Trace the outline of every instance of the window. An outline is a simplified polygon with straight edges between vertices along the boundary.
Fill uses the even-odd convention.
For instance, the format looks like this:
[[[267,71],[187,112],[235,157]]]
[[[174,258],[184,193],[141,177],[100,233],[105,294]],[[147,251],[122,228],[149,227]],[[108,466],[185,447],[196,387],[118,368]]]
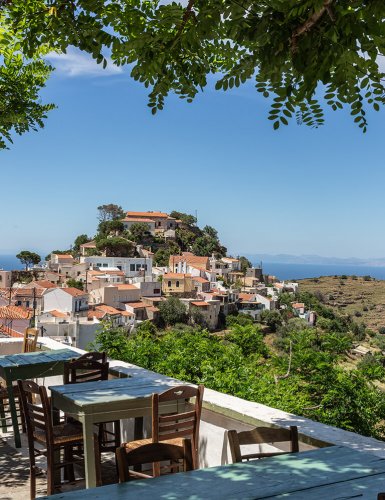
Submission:
[[[153,290],[154,295],[155,294],[159,294],[160,293],[160,289],[156,288]]]
[[[122,266],[120,265],[115,266],[120,270],[122,270]]]
[[[168,281],[168,287],[171,287],[172,285],[171,281]]]
[[[136,271],[140,271],[142,267],[142,265],[140,264],[136,264]]]
[[[180,282],[178,281],[176,281],[176,287],[178,288],[180,286]]]
[[[130,264],[130,271],[135,271],[135,264]]]
[[[103,262],[102,267],[108,267],[108,263],[104,263]]]
[[[100,267],[103,265],[101,263],[97,263],[96,266],[96,267]]]

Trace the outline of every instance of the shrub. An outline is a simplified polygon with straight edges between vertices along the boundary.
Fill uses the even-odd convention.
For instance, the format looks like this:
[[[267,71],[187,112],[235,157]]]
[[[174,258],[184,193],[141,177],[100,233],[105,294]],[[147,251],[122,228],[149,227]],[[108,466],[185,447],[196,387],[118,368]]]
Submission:
[[[379,326],[378,331],[381,335],[385,335],[385,327],[380,327]]]

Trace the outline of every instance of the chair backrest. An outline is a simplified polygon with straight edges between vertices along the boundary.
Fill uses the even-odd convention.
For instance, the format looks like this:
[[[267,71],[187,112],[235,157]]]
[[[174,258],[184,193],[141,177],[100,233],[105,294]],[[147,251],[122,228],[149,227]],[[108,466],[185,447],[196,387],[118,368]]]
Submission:
[[[103,380],[108,380],[108,374],[109,364],[107,361],[106,353],[102,352],[88,352],[78,358],[64,363],[64,374],[63,376],[64,384],[69,384],[85,382],[89,382]]]
[[[234,462],[240,462],[244,460],[255,459],[278,455],[293,452],[298,452],[299,450],[298,430],[296,426],[290,426],[289,429],[280,428],[260,427],[247,431],[238,432],[234,430],[228,430],[228,438],[233,461]],[[290,442],[290,451],[262,452],[242,454],[240,446],[247,445],[268,443],[270,444],[280,442]]]
[[[203,384],[196,387],[181,385],[169,389],[160,394],[153,394],[152,401],[152,438],[154,443],[171,439],[188,437],[192,438],[194,467],[198,468],[198,452],[199,430],[204,389]],[[183,407],[182,411],[177,411],[171,414],[160,414],[159,404],[167,402],[181,402]],[[191,398],[195,398],[195,402],[193,405],[185,402]]]
[[[26,426],[30,451],[34,449],[34,442],[38,434],[43,435],[48,448],[49,446],[53,444],[53,429],[52,425],[50,404],[46,389],[44,386],[40,386],[32,380],[17,380],[18,384],[23,412],[24,412]],[[38,398],[42,404],[35,403]]]
[[[190,439],[183,439],[183,443],[182,447],[171,444],[163,443],[152,443],[144,445],[132,450],[124,447],[117,448],[116,453],[118,465],[119,481],[124,482],[128,481],[133,478],[145,478],[156,477],[165,472],[172,473],[183,471],[188,471],[193,469],[192,449]],[[152,476],[143,472],[130,472],[129,467],[141,465],[152,464]],[[160,462],[170,462],[163,465],[159,467]]]
[[[24,353],[29,352],[35,352],[36,350],[37,341],[39,330],[36,328],[27,328],[25,331],[24,336],[22,352]]]

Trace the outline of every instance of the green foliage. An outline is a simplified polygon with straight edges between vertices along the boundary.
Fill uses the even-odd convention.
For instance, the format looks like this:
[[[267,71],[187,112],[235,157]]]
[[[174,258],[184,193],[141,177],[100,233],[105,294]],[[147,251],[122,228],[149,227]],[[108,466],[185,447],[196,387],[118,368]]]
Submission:
[[[378,331],[381,335],[385,335],[385,327],[380,327],[379,326]]]
[[[170,256],[173,255],[179,254],[181,249],[180,248],[176,242],[170,241],[165,244],[155,252],[154,258],[154,262],[155,262],[157,266],[168,266]]]
[[[365,377],[371,380],[384,380],[385,376],[384,359],[383,355],[378,355],[366,354],[358,364],[356,369],[360,370]]]
[[[105,220],[100,222],[98,226],[98,233],[96,237],[96,240],[107,237],[111,235],[117,236],[122,234],[125,229],[124,225],[122,221],[117,219],[111,220]]]
[[[224,339],[209,334],[206,330],[180,325],[160,335],[143,323],[136,334],[127,338],[120,328],[114,328],[106,322],[98,335],[96,341],[100,349],[106,351],[108,355],[182,380],[205,384],[209,388],[261,403],[346,429],[380,438],[385,436],[382,424],[385,405],[383,394],[368,381],[361,371],[347,372],[339,367],[339,362],[350,345],[348,335],[322,332],[314,328],[289,331],[284,338],[282,349],[277,355],[269,351],[257,326],[249,319],[241,315],[231,317],[232,326]],[[288,371],[289,357],[292,365]]]
[[[252,354],[257,354],[264,357],[268,356],[268,349],[264,342],[260,327],[249,323],[245,325],[236,324],[231,328],[231,333],[227,334],[225,339],[239,346],[242,352],[243,356],[249,356]]]
[[[169,216],[172,217],[178,220],[180,220],[185,224],[189,226],[192,226],[196,224],[197,220],[195,216],[176,211],[172,211]]]
[[[222,257],[226,255],[227,249],[221,245],[217,237],[215,238],[207,234],[205,234],[197,238],[192,246],[192,251],[195,255],[202,256],[210,256],[214,254],[218,257]]]
[[[42,104],[40,96],[40,92],[45,86],[47,80],[53,68],[43,59],[45,51],[43,47],[37,48],[34,54],[27,55],[22,51],[21,40],[21,31],[17,25],[10,25],[8,15],[4,10],[4,5],[0,5],[0,149],[5,149],[9,143],[13,142],[12,133],[20,135],[31,130],[35,131],[44,126],[43,120],[47,117],[48,112],[56,107],[51,104]]]
[[[107,238],[96,239],[96,246],[99,251],[106,252],[106,257],[133,257],[135,254],[135,246],[133,242],[121,237],[109,237]]]
[[[84,288],[84,286],[82,282],[74,279],[72,278],[71,278],[67,280],[67,286],[70,287],[76,288],[80,290],[83,290]]]
[[[21,263],[25,265],[25,270],[26,270],[33,265],[38,265],[41,260],[41,256],[34,252],[33,252],[25,250],[20,252],[16,255],[16,257]]]
[[[269,117],[275,130],[293,118],[300,124],[317,127],[324,123],[323,109],[315,94],[318,90],[323,96],[322,102],[334,110],[348,108],[354,121],[365,133],[367,126],[366,113],[368,109],[379,110],[384,101],[383,74],[377,58],[385,53],[384,3],[380,1],[364,2],[345,0],[338,2],[324,2],[320,0],[292,1],[259,1],[251,0],[224,2],[213,0],[197,0],[187,3],[132,0],[93,1],[77,0],[53,4],[44,0],[14,0],[3,3],[0,28],[6,32],[5,46],[11,43],[26,61],[35,56],[40,66],[20,86],[12,73],[13,65],[4,65],[5,69],[11,68],[3,84],[2,95],[11,96],[4,107],[9,109],[8,120],[2,120],[1,125],[11,122],[36,124],[46,115],[47,107],[39,107],[39,90],[45,83],[49,70],[42,62],[42,50],[65,51],[67,47],[74,46],[89,53],[97,63],[107,67],[106,52],[110,53],[112,61],[119,66],[130,65],[132,78],[149,88],[149,106],[153,114],[163,109],[165,99],[171,91],[190,103],[207,84],[210,73],[218,75],[215,89],[227,91],[253,80],[258,93],[272,102]]]
[[[246,258],[247,257],[242,256],[240,257],[239,258],[241,267],[241,271],[245,274],[247,270],[247,269],[252,267],[252,265],[251,261]]]
[[[279,326],[281,326],[283,322],[281,314],[276,310],[268,311],[270,310],[263,310],[260,316],[261,321],[267,325],[270,329],[272,332],[276,332]]]
[[[167,300],[160,302],[158,308],[159,308],[161,321],[167,326],[175,325],[179,323],[187,323],[187,313],[186,306],[176,297],[168,297]]]
[[[142,243],[146,236],[147,237],[150,233],[150,227],[148,224],[144,223],[134,223],[130,228],[130,232],[132,236],[133,240],[139,244]]]
[[[110,221],[124,218],[125,217],[125,213],[121,206],[115,204],[109,203],[111,204],[105,204],[97,207],[98,212],[98,216],[97,217],[100,223],[101,222]]]
[[[78,236],[77,236],[74,241],[73,250],[76,253],[78,253],[80,249],[80,245],[84,244],[90,241],[91,239],[86,234],[82,234]]]

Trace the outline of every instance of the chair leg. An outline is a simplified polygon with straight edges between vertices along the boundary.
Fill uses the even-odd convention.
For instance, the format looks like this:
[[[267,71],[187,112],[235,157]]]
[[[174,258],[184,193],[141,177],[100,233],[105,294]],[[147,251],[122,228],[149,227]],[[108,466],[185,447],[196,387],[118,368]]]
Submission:
[[[67,464],[64,469],[65,475],[65,479],[72,483],[75,482],[74,466],[73,461],[73,450],[72,446],[66,446],[64,449],[64,459]]]
[[[4,400],[2,399],[0,399],[0,417],[2,430],[3,432],[7,432],[7,425],[5,413]]]
[[[36,497],[36,467],[35,463],[30,462],[30,496],[31,500],[34,500]]]
[[[54,451],[49,450],[47,454],[47,495],[53,495],[55,491],[55,477],[54,456]]]

